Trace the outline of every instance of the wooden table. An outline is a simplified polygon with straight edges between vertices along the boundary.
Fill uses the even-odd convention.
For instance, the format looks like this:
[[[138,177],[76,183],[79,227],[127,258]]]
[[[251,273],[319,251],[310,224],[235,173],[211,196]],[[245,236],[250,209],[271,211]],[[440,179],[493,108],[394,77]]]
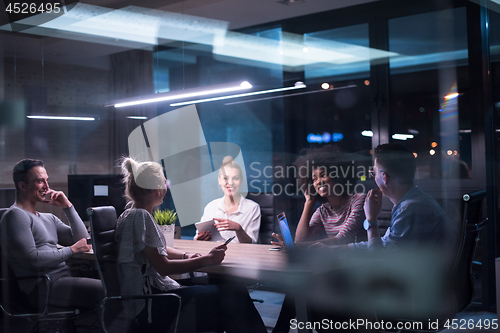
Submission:
[[[206,273],[253,279],[264,281],[279,282],[285,275],[288,263],[287,257],[285,251],[275,251],[269,250],[275,246],[263,244],[253,244],[231,243],[227,246],[226,256],[221,264],[204,267],[197,271]],[[219,244],[215,242],[175,239],[174,242],[174,248],[182,252],[207,254],[211,249]]]
[[[251,244],[229,243],[225,258],[221,264],[201,268],[198,271],[232,277],[254,279],[264,283],[276,283],[288,288],[287,280],[290,276],[290,272],[288,269],[288,259],[286,251],[277,251],[269,250],[275,246],[262,244]],[[217,242],[174,239],[174,248],[182,252],[207,254],[214,246],[217,246]],[[301,322],[307,322],[308,318],[306,301],[304,293],[297,293],[295,296],[297,319]],[[298,330],[301,333],[307,332],[307,330],[302,328]]]
[[[271,245],[259,244],[252,244],[230,243],[228,246],[225,257],[222,263],[218,265],[207,266],[199,269],[198,271],[208,273],[260,280],[265,281],[278,281],[284,275],[288,265],[286,251],[274,251],[268,250],[275,247]],[[174,248],[182,252],[207,254],[212,248],[222,244],[217,242],[174,239]],[[94,254],[92,250],[91,251],[74,255],[74,258],[90,260],[94,261]]]

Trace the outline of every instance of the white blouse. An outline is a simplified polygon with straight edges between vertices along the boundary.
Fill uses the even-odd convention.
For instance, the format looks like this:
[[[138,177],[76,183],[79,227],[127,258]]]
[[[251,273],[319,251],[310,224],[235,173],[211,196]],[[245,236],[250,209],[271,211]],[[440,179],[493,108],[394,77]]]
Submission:
[[[227,219],[235,222],[241,225],[243,229],[248,235],[252,239],[252,243],[256,243],[258,242],[261,219],[261,215],[260,206],[255,202],[242,196],[238,208],[238,210],[227,215],[224,203],[224,198],[215,199],[208,204],[205,208],[201,221],[206,221],[215,218]],[[226,230],[224,231],[220,231],[221,236],[225,239],[236,236],[236,232],[232,230]],[[237,236],[232,242],[239,242]],[[199,234],[197,230],[196,235]]]

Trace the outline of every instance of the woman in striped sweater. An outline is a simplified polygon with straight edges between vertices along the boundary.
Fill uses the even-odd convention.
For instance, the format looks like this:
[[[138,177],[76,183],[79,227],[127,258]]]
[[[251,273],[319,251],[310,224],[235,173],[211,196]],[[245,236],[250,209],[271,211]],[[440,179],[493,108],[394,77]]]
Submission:
[[[365,217],[363,207],[366,195],[363,186],[356,186],[356,176],[357,170],[351,157],[347,154],[342,153],[334,146],[326,146],[318,149],[311,148],[306,150],[306,154],[300,157],[294,164],[296,166],[299,185],[303,192],[306,199],[301,217],[296,230],[295,242],[305,246],[318,242],[328,245],[342,245],[366,239],[366,233],[362,226]],[[322,204],[314,211],[317,202]]]
[[[305,155],[300,157],[294,164],[296,166],[299,183],[306,199],[301,217],[296,230],[295,243],[301,246],[307,246],[318,242],[328,245],[342,245],[361,240],[366,237],[366,232],[362,227],[365,216],[363,208],[366,194],[361,191],[357,192],[362,186],[356,187],[356,168],[349,155],[341,153],[335,146],[326,146],[318,149],[308,149]],[[290,327],[290,320],[296,317],[294,298],[287,293],[277,322],[272,332],[277,333],[289,332]],[[279,235],[273,234],[274,238],[279,238],[279,242],[273,242],[274,245],[282,245],[282,240]],[[314,208],[317,202],[322,203],[315,211]]]

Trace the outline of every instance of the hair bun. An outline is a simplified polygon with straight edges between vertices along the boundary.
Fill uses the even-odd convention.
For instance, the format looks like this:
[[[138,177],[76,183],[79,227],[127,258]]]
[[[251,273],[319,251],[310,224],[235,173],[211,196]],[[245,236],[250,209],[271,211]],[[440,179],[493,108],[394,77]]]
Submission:
[[[231,163],[232,161],[233,163],[233,158],[230,156],[225,156],[223,160],[223,165],[226,165]]]
[[[121,165],[122,172],[125,171],[129,174],[132,174],[133,172],[133,165],[135,162],[132,158],[128,157],[127,157],[123,159]]]

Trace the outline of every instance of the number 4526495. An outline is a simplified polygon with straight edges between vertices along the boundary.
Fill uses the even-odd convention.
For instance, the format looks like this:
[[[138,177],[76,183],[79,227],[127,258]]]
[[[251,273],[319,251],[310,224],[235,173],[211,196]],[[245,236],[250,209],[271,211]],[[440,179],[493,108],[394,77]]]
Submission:
[[[455,330],[478,329],[492,329],[496,330],[499,326],[498,323],[498,319],[453,319],[451,320],[447,320],[444,326],[445,328]]]
[[[53,12],[57,14],[61,11],[61,3],[45,3],[39,4],[27,2],[21,3],[9,3],[6,8],[6,12],[16,14],[36,14],[45,12],[49,13]]]

